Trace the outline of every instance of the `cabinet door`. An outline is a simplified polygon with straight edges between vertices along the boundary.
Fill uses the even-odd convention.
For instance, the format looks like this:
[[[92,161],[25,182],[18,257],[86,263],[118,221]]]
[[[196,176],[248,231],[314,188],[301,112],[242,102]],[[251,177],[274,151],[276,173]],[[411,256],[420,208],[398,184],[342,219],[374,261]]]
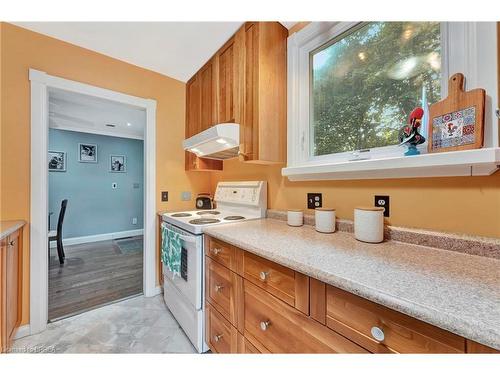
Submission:
[[[240,151],[241,159],[245,161],[252,160],[258,155],[258,96],[259,52],[259,24],[254,22],[245,24],[244,31],[244,89],[242,90],[244,98],[243,103],[243,120],[240,129]]]
[[[7,340],[9,343],[13,340],[16,328],[19,326],[20,320],[20,303],[21,299],[20,292],[20,246],[19,248],[20,235],[19,231],[9,236],[8,240],[6,256],[6,328]]]
[[[218,115],[218,122],[223,123],[232,122],[239,123],[239,111],[240,107],[239,102],[239,68],[238,64],[241,62],[239,54],[240,50],[239,35],[237,34],[232,38],[221,48],[217,54],[217,93]]]
[[[216,84],[215,59],[212,58],[199,72],[201,96],[201,120],[200,131],[206,130],[217,123],[216,96]]]
[[[7,244],[7,238],[3,238],[5,239],[0,240],[0,353],[7,349],[6,319],[6,266]]]
[[[201,90],[200,79],[199,75],[195,75],[187,82],[186,87],[186,138],[190,137],[200,132],[201,130]]]

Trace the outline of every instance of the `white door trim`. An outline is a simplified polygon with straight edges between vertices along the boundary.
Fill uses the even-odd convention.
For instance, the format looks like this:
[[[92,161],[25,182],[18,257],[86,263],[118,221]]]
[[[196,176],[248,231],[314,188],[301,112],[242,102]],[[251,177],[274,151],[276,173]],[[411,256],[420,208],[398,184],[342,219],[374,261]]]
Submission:
[[[47,254],[48,202],[48,172],[47,163],[48,141],[48,90],[54,88],[84,94],[130,105],[145,109],[146,113],[146,125],[144,135],[144,159],[145,163],[144,176],[144,254],[143,291],[145,296],[153,296],[159,293],[156,283],[155,247],[156,243],[156,142],[155,136],[156,126],[156,101],[152,99],[146,99],[50,75],[34,69],[29,69],[29,76],[31,87],[31,156],[30,257],[30,335],[43,331],[47,327],[48,313],[48,258]]]

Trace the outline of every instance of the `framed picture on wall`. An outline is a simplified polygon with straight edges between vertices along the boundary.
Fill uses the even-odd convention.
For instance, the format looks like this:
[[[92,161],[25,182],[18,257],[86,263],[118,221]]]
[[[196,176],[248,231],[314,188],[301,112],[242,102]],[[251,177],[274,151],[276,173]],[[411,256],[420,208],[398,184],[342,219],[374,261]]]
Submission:
[[[93,163],[97,163],[97,145],[95,144],[79,143],[78,161],[81,162]]]
[[[58,151],[48,151],[48,167],[49,171],[56,172],[65,172],[66,170],[66,152]]]
[[[124,155],[111,155],[110,158],[110,172],[122,172],[122,173],[126,172],[126,159]]]

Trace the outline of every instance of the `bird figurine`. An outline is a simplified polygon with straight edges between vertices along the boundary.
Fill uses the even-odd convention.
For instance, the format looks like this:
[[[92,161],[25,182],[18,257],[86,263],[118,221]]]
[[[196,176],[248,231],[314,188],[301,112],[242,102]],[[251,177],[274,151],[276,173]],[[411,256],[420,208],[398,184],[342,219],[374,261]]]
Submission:
[[[420,107],[416,107],[411,113],[409,117],[408,124],[403,127],[400,131],[399,136],[400,146],[405,144],[408,146],[408,150],[403,154],[406,156],[419,155],[420,153],[416,146],[425,142],[425,138],[419,133],[419,129],[422,123],[422,118],[424,114],[424,110]]]

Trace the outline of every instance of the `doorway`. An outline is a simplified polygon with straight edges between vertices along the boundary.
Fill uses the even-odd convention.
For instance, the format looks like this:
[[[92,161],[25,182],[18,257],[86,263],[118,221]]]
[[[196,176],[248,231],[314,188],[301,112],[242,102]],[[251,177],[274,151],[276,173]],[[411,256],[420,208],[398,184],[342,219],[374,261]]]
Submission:
[[[114,103],[133,107],[145,113],[143,165],[144,165],[143,236],[142,240],[143,254],[142,291],[146,297],[153,296],[162,292],[156,284],[155,249],[156,239],[155,194],[155,139],[156,117],[156,101],[133,96],[53,76],[30,68],[31,96],[31,210],[30,235],[30,320],[29,333],[33,334],[43,331],[46,327],[48,321],[49,293],[49,257],[47,256],[49,208],[49,173],[58,173],[48,171],[49,133],[49,122],[50,110],[49,99],[52,92],[64,92],[86,96],[92,100],[104,100]],[[82,154],[85,157],[89,156],[89,150],[85,149]],[[120,168],[121,161],[114,166]],[[105,239],[112,240],[117,238]],[[109,162],[111,167],[111,158]]]
[[[49,89],[48,179],[49,187],[49,300],[48,320],[54,321],[143,293],[143,278],[144,132],[146,121],[145,109],[58,89]]]

